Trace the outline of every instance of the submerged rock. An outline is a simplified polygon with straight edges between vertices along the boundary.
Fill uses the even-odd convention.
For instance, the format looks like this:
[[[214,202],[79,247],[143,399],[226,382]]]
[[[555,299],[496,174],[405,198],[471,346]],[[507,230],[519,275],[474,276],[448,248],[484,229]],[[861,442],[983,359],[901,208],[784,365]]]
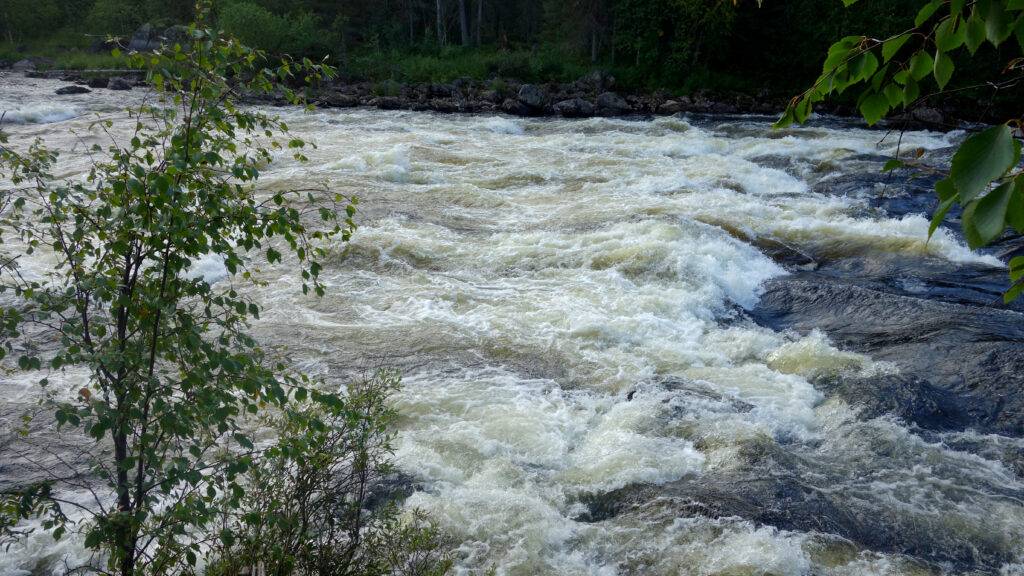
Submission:
[[[70,95],[77,94],[90,93],[91,90],[83,86],[75,85],[71,85],[60,88],[55,91],[55,94],[60,95]]]

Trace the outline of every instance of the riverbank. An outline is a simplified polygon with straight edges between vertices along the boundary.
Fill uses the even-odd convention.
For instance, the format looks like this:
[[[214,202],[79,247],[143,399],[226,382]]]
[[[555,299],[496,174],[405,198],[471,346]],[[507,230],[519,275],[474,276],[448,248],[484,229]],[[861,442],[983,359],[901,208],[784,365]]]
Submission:
[[[369,108],[447,113],[503,113],[519,117],[559,117],[570,118],[615,117],[636,115],[665,116],[683,113],[781,115],[791,95],[778,95],[765,90],[757,94],[703,90],[684,95],[674,95],[665,90],[649,92],[621,90],[611,74],[598,70],[582,76],[573,82],[525,83],[512,78],[496,77],[480,80],[467,77],[444,83],[373,81],[346,76],[323,82],[310,92],[310,102],[320,108]],[[905,113],[891,115],[878,125],[884,129],[927,129],[944,131],[960,128],[966,123],[997,123],[1009,116],[1005,107],[985,101],[954,101],[929,106],[919,106]],[[71,94],[96,89],[128,90],[145,84],[143,73],[137,70],[35,70],[30,58],[11,70],[30,77],[56,79],[69,83],[57,94]],[[859,113],[853,106],[843,103],[822,103],[817,111],[839,117],[858,117]],[[249,100],[273,105],[287,102],[283,94],[250,94]]]

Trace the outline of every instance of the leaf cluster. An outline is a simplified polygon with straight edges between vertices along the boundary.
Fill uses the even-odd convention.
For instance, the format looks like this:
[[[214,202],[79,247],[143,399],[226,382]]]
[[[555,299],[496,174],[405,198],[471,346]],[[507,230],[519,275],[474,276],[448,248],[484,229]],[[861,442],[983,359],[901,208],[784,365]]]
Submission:
[[[1015,42],[1018,49],[1006,64],[1000,77],[988,83],[996,89],[1015,85],[1024,79],[1024,0],[928,0],[919,10],[911,28],[887,38],[877,39],[866,36],[848,36],[831,45],[819,77],[810,89],[792,99],[775,127],[779,128],[808,119],[814,105],[833,93],[841,93],[855,86],[862,86],[858,102],[859,110],[870,126],[896,108],[910,109],[934,94],[921,95],[931,82],[940,94],[948,93],[955,71],[954,56],[960,53],[972,58],[985,43],[997,48],[1006,43]],[[928,236],[932,235],[955,204],[964,206],[960,222],[971,249],[982,247],[1000,237],[1008,225],[1019,233],[1024,232],[1024,169],[1019,168],[1024,127],[1022,117],[974,134],[963,143],[954,155],[948,174],[935,185],[939,204],[932,220]],[[1024,292],[1024,258],[1017,257],[1010,262],[1011,287],[1003,298],[1008,302]],[[886,170],[917,164],[896,159],[886,164]],[[858,0],[842,0],[848,7]]]

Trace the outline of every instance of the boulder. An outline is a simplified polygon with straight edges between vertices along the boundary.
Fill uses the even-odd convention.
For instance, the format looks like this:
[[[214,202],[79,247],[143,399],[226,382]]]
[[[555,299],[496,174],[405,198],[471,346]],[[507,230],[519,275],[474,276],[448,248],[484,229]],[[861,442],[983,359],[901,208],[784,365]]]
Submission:
[[[531,113],[531,109],[527,106],[518,100],[509,98],[502,103],[501,108],[506,113],[517,116],[529,116]]]
[[[517,95],[518,101],[526,106],[535,110],[542,110],[548,105],[550,98],[546,91],[534,85],[526,84],[520,87]]]
[[[18,72],[28,72],[37,70],[40,66],[51,66],[55,64],[55,59],[46,57],[30,56],[14,63],[11,67],[12,70]]]
[[[188,26],[182,25],[174,25],[165,29],[161,35],[161,39],[164,44],[171,46],[175,44],[183,44],[190,40],[190,34]]]
[[[594,70],[582,76],[573,83],[579,89],[589,92],[603,92],[608,90],[615,85],[615,78],[605,71],[601,70]]]
[[[86,87],[77,85],[70,85],[57,89],[55,92],[56,95],[69,95],[86,93],[90,93],[92,91]]]
[[[574,99],[564,100],[554,105],[555,110],[564,117],[571,118],[583,118],[593,116],[594,112],[594,108],[591,103],[580,98],[572,98]]]
[[[603,92],[597,98],[596,103],[600,113],[604,115],[615,115],[627,113],[632,111],[631,106],[623,99],[613,92]]]
[[[144,24],[133,33],[128,45],[128,49],[137,52],[150,52],[160,47],[160,39],[150,23]]]
[[[339,92],[334,90],[324,92],[319,101],[320,104],[328,107],[344,108],[357,107],[360,103],[359,98],[356,96]]]
[[[125,78],[121,77],[113,77],[109,79],[107,84],[107,88],[111,90],[131,90],[133,87],[133,82]]]
[[[661,115],[670,115],[688,111],[692,106],[692,102],[685,96],[677,100],[668,100],[658,106],[655,112]]]
[[[90,88],[106,88],[109,83],[109,78],[103,77],[93,77],[95,78],[90,78],[85,81],[87,86]]]
[[[400,110],[403,106],[403,102],[399,97],[385,96],[380,98],[379,98],[376,104],[378,108],[385,110]]]
[[[912,118],[920,122],[928,124],[942,124],[944,120],[944,115],[939,109],[931,107],[919,107],[912,110],[911,114]]]

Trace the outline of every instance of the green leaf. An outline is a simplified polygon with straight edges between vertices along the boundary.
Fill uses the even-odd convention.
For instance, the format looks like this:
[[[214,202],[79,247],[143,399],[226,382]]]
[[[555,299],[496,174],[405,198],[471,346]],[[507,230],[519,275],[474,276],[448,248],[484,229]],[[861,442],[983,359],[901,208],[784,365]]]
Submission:
[[[958,19],[950,17],[941,22],[935,31],[935,41],[938,51],[943,52],[954,50],[963,44],[965,31],[962,25],[957,25]]]
[[[905,163],[897,159],[889,159],[885,164],[882,170],[883,172],[887,172],[905,166]]]
[[[1024,14],[1022,14],[1019,16],[1014,28],[1014,33],[1020,47],[1023,52],[1024,50]]]
[[[950,56],[944,52],[937,52],[935,56],[934,67],[934,75],[937,83],[940,89],[944,89],[952,77],[954,70],[954,63]]]
[[[911,77],[915,80],[919,81],[931,74],[934,67],[934,58],[924,50],[920,50],[911,58],[909,72]]]
[[[963,9],[966,4],[966,0],[951,0],[950,5],[950,13],[951,17],[956,17]]]
[[[997,47],[1013,33],[1013,22],[1011,16],[1003,9],[1002,2],[996,1],[990,2],[988,13],[985,15],[986,37],[993,45]]]
[[[920,90],[917,82],[912,77],[908,77],[903,90],[903,104],[904,108],[909,108],[918,98],[920,94]]]
[[[993,181],[1001,177],[1014,166],[1019,158],[1019,152],[1012,136],[1012,130],[1007,126],[1001,125],[989,128],[967,139],[955,153],[951,163],[950,175],[959,193],[962,204],[969,202],[983,191]]]
[[[1024,233],[1024,175],[1018,175],[1014,180],[1014,192],[1008,205],[1006,218],[1008,223],[1019,233]]]
[[[883,62],[888,62],[900,49],[911,38],[911,34],[903,34],[886,41],[882,47]]]
[[[931,220],[928,233],[929,240],[934,233],[941,224],[951,207],[959,200],[959,196],[952,181],[948,178],[936,182],[936,193],[940,200],[940,204],[936,210]]]
[[[889,110],[889,103],[887,97],[882,93],[874,93],[865,98],[860,105],[860,110],[862,115],[869,125],[877,123]]]
[[[985,24],[979,16],[976,8],[971,14],[965,25],[965,43],[970,53],[973,55],[984,41],[986,37]]]
[[[990,193],[970,203],[965,209],[962,215],[962,223],[965,234],[972,249],[987,245],[1000,236],[1006,227],[1006,210],[1013,192],[1012,182],[1005,182]]]
[[[878,68],[879,64],[877,57],[872,52],[863,52],[851,60],[848,66],[850,73],[850,84],[855,83],[859,81],[869,79],[875,72]]]
[[[929,19],[934,14],[941,4],[941,0],[933,0],[920,9],[915,19],[914,23],[917,28]]]
[[[887,84],[883,91],[891,108],[894,108],[900,104],[903,100],[903,92],[896,84]]]
[[[1016,257],[1010,260],[1009,267],[1010,278],[1012,282],[1018,282],[1024,275],[1024,255],[1019,257]]]
[[[945,218],[951,207],[955,204],[955,200],[949,200],[941,203],[934,213],[929,226],[928,236],[929,240]]]

